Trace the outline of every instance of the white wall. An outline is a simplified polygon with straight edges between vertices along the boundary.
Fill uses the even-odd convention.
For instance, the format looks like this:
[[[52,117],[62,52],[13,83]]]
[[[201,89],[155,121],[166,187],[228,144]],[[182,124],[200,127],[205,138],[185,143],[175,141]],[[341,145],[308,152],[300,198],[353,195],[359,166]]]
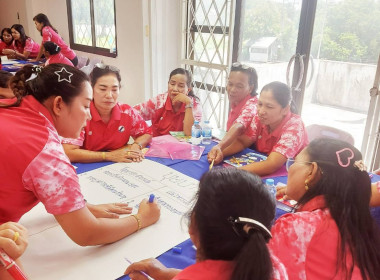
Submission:
[[[120,69],[122,78],[122,88],[119,100],[132,105],[139,103],[152,96],[165,91],[170,71],[180,66],[180,48],[181,44],[180,17],[180,0],[116,0],[116,18],[118,57],[114,58],[100,56],[106,64],[114,65]],[[68,43],[69,37],[66,0],[0,0],[0,7],[8,13],[2,13],[0,20],[0,27],[9,26],[16,22],[18,10],[20,14],[20,23],[24,25],[27,34],[38,42],[42,39],[34,24],[33,17],[39,13],[45,13],[64,40]],[[97,55],[75,51],[79,55],[93,57]],[[149,33],[145,32],[148,25]]]

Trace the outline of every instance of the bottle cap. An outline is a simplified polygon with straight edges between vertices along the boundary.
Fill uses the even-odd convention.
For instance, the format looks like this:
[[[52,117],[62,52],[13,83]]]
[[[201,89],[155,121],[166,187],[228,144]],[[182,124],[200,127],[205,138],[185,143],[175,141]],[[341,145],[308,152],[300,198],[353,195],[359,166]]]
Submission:
[[[266,179],[265,184],[267,185],[274,186],[274,180],[272,179]]]
[[[194,121],[194,124],[199,124],[199,121]]]

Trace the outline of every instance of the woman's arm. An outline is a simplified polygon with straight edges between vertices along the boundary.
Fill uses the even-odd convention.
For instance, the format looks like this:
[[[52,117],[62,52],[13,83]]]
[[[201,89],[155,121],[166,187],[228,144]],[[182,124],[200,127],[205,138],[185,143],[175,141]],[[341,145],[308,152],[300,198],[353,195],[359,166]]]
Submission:
[[[29,51],[25,51],[25,49],[23,53],[18,52],[17,50],[5,49],[3,50],[3,54],[10,55],[16,59],[21,59],[25,60],[29,57],[30,53]]]
[[[57,221],[69,237],[76,243],[81,246],[97,245],[111,243],[119,240],[137,231],[138,229],[146,227],[156,222],[160,216],[160,208],[156,201],[149,203],[145,198],[140,204],[137,216],[130,216],[119,219],[96,218],[89,210],[86,206],[79,210],[60,215],[54,215]]]
[[[41,42],[41,43],[39,52],[37,56],[37,57],[33,60],[38,61],[40,60],[42,55],[44,52],[44,48],[43,43],[44,41]]]
[[[380,206],[380,193],[377,186],[377,183],[372,183],[374,184],[371,184],[372,193],[370,201],[370,206],[372,207],[376,207]]]
[[[273,173],[279,169],[284,165],[287,160],[287,158],[281,154],[277,152],[271,152],[266,160],[249,164],[239,168],[240,169],[246,170],[252,173],[254,173],[260,176],[268,175]]]
[[[191,134],[191,130],[192,126],[194,123],[194,118],[191,104],[191,100],[190,103],[186,105],[185,110],[184,122],[183,127],[184,134],[187,136],[190,136]]]

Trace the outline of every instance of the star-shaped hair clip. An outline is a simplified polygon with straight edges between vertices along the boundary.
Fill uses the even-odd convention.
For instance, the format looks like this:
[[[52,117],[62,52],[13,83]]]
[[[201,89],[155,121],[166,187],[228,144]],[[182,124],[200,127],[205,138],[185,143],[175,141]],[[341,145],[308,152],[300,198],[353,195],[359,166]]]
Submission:
[[[58,82],[66,81],[70,83],[71,83],[71,76],[74,74],[70,72],[68,72],[63,66],[62,69],[60,71],[56,71],[54,72],[58,77]]]

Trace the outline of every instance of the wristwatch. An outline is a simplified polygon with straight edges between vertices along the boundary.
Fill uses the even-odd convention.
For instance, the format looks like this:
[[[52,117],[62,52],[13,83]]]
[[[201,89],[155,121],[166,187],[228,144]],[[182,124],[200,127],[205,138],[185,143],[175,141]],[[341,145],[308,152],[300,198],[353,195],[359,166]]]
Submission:
[[[191,103],[189,103],[189,104],[185,106],[185,109],[189,108],[193,108],[193,104]]]

